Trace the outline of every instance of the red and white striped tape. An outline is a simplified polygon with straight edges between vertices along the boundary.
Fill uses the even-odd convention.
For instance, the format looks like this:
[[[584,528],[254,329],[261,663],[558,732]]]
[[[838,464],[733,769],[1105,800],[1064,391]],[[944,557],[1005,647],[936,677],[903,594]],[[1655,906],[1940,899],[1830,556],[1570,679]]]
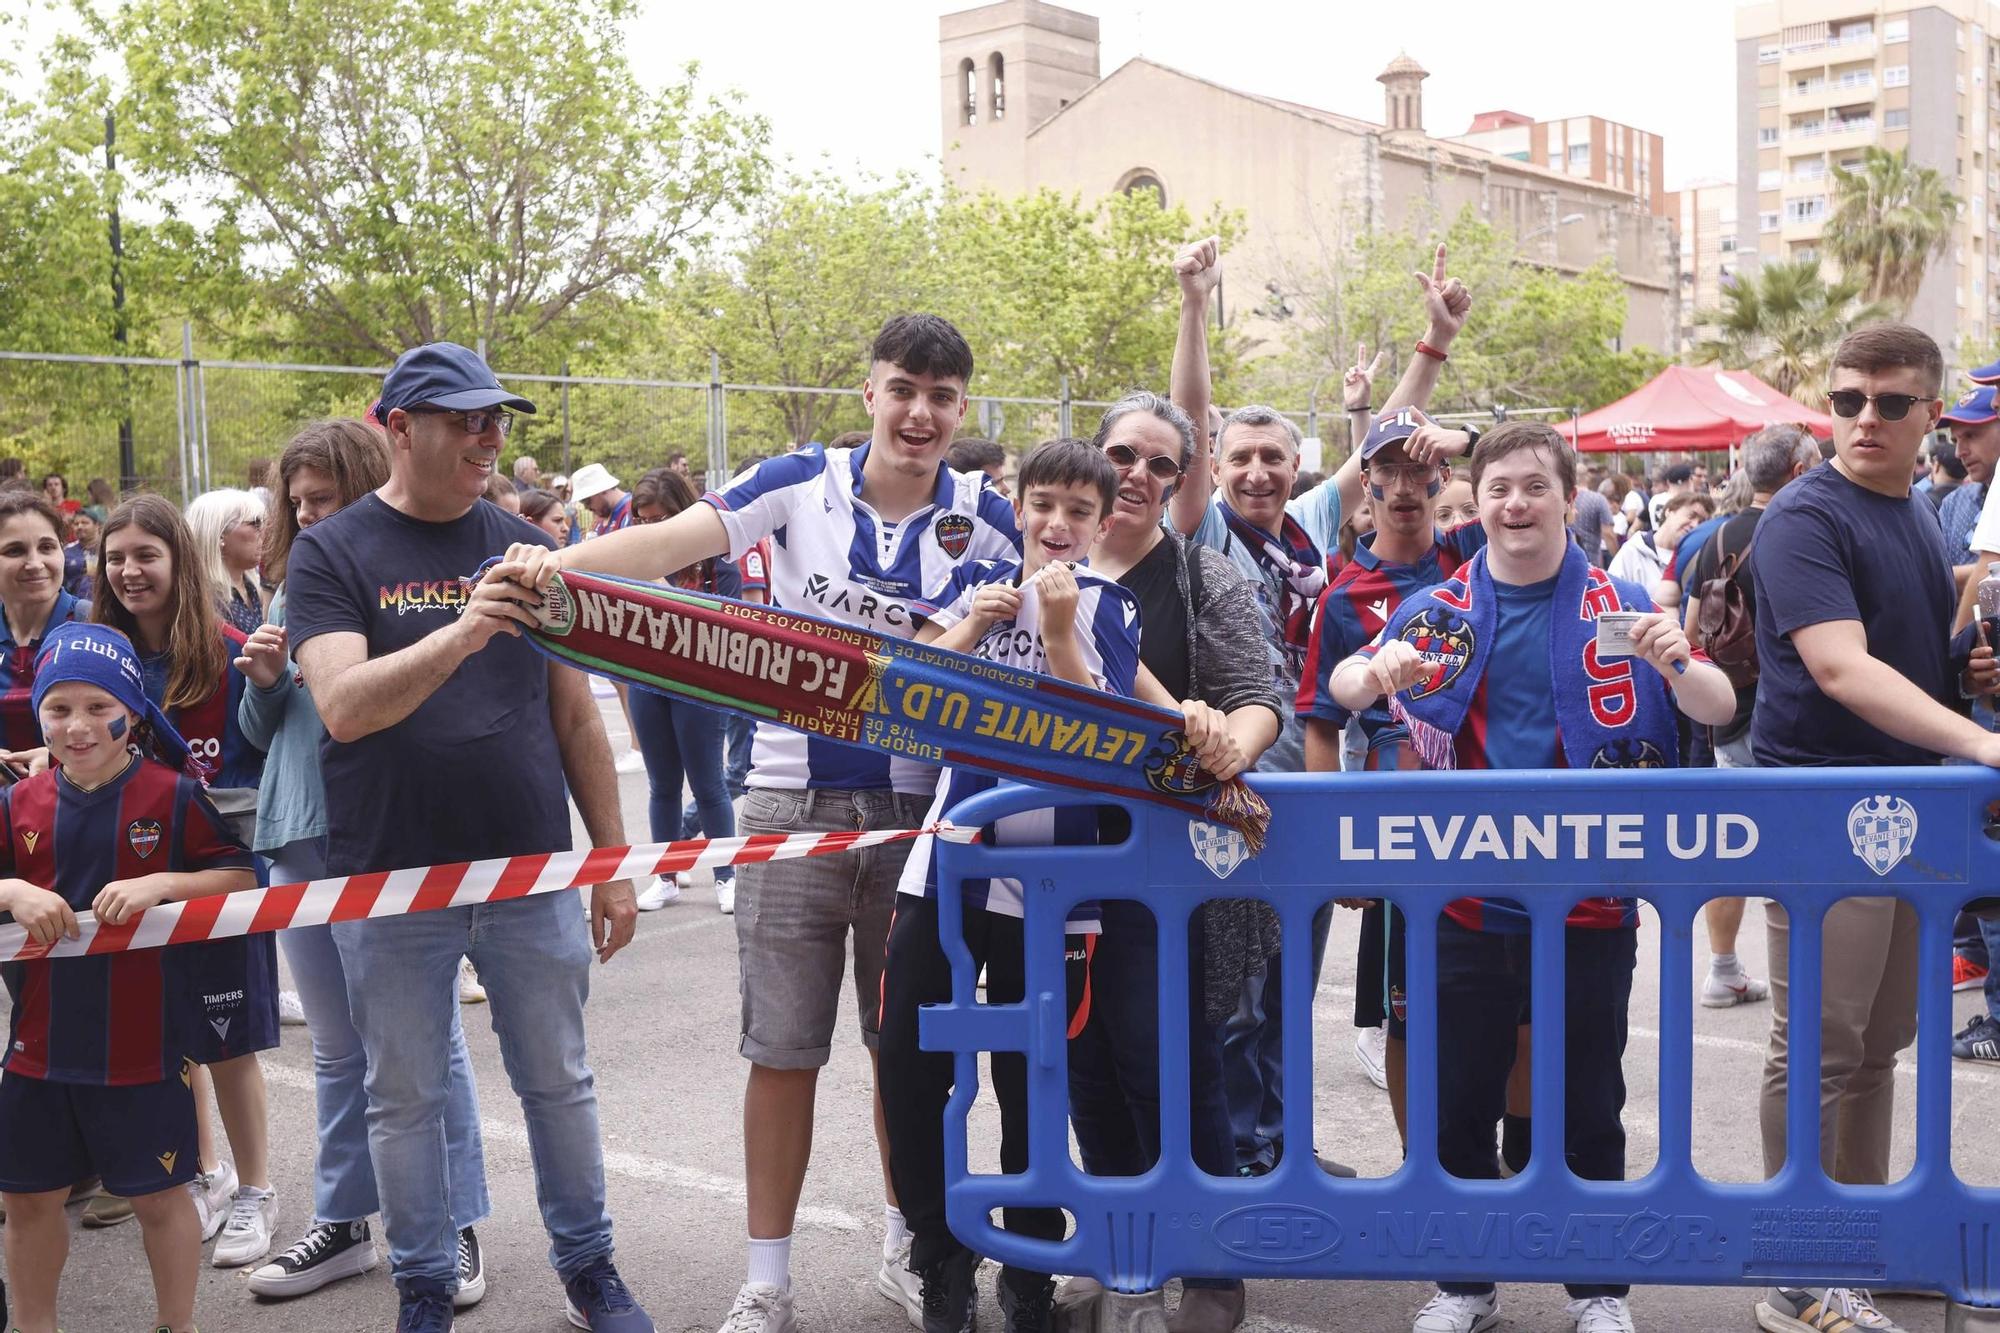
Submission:
[[[20,925],[0,925],[0,962],[92,955],[204,941],[336,922],[385,917],[500,901],[652,875],[828,855],[914,839],[928,832],[961,839],[971,832],[940,823],[923,829],[756,835],[724,839],[702,839],[521,856],[354,875],[252,889],[156,906],[115,927],[99,922],[92,912],[78,913],[79,938],[46,945],[34,943]]]

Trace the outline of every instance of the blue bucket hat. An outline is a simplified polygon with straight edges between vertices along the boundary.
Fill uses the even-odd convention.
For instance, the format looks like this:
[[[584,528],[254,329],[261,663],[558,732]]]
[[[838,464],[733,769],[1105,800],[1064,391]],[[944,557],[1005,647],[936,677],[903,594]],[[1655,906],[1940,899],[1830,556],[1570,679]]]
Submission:
[[[374,413],[385,424],[390,411],[426,405],[453,411],[465,411],[503,406],[530,415],[537,411],[532,401],[506,391],[483,358],[475,351],[454,343],[437,341],[410,349],[400,356],[385,379]]]
[[[156,705],[144,694],[142,670],[136,653],[126,635],[108,626],[83,622],[67,622],[48,633],[37,656],[30,704],[36,713],[49,690],[62,683],[84,683],[104,690],[150,726],[164,758],[177,766],[185,764],[190,748]]]

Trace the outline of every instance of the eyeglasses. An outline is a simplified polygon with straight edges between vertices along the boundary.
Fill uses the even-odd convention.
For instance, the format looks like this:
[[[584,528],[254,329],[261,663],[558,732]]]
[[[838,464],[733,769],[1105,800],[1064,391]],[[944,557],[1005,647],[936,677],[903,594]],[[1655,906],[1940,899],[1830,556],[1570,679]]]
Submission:
[[[1378,483],[1386,486],[1400,481],[1415,484],[1424,484],[1436,478],[1436,468],[1435,464],[1415,465],[1411,464],[1399,465],[1368,464],[1364,466],[1367,475]]]
[[[503,438],[510,434],[514,419],[512,412],[497,409],[462,411],[423,406],[403,409],[410,414],[449,416],[457,418],[461,429],[468,435],[477,436],[482,435],[490,428],[497,428]]]
[[[1874,402],[1879,417],[1886,421],[1899,421],[1905,418],[1913,406],[1919,403],[1939,401],[1935,396],[1900,394],[1867,395],[1857,390],[1838,390],[1829,392],[1826,396],[1833,413],[1841,418],[1850,419],[1858,417],[1867,403]]]
[[[1174,481],[1183,475],[1183,469],[1174,460],[1164,455],[1142,456],[1131,446],[1119,442],[1105,445],[1103,452],[1114,467],[1122,471],[1142,461],[1148,474],[1161,481]]]

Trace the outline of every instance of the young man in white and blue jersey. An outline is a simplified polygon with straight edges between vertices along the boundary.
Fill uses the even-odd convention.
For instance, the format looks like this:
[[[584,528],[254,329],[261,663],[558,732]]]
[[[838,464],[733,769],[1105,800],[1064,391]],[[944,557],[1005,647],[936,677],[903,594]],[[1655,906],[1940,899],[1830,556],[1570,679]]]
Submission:
[[[1036,447],[1020,465],[1017,514],[1023,533],[1022,557],[961,565],[924,615],[917,639],[1102,690],[1130,696],[1137,672],[1140,616],[1136,595],[1079,562],[1108,527],[1119,476],[1104,453],[1079,440],[1053,440]],[[902,873],[883,986],[879,1075],[890,1133],[890,1157],[897,1194],[914,1240],[909,1266],[921,1277],[924,1333],[964,1333],[971,1328],[978,1258],[946,1226],[943,1114],[954,1080],[954,1056],[918,1049],[918,1010],[951,999],[951,970],[939,938],[934,840],[919,839]],[[1021,884],[1015,879],[964,882],[964,938],[977,966],[985,968],[987,1003],[1018,1003],[1025,993]],[[992,1077],[1001,1112],[1001,1170],[1025,1171],[1028,1151],[1025,1056],[1000,1051],[992,1056]],[[1098,808],[1087,806],[1025,812],[998,820],[989,841],[1025,845],[1095,842]],[[1051,1276],[1008,1267],[1001,1272],[998,1293],[1007,1333],[1048,1333],[1054,1312]],[[925,822],[932,822],[998,779],[960,768],[946,768]],[[1061,1240],[1066,1224],[1060,1208],[1006,1209],[1004,1223],[1010,1232]],[[1073,934],[1097,931],[1096,911],[1081,907],[1068,925]]]
[[[770,604],[901,637],[916,633],[916,608],[965,561],[1014,558],[1020,545],[1014,510],[983,475],[952,472],[944,460],[967,409],[973,354],[955,326],[934,315],[902,315],[888,320],[874,341],[862,399],[873,423],[869,441],[852,449],[810,445],[759,465],[669,520],[606,534],[559,554],[530,545],[510,550],[528,586],[542,588],[559,567],[651,580],[717,555],[737,559],[763,538],[771,538]],[[817,1074],[830,1056],[850,938],[862,1039],[873,1050],[889,920],[909,843],[809,859],[740,867],[735,901],[742,1003],[741,1053],[752,1063],[743,1105],[749,1254],[746,1280],[724,1326],[731,1333],[788,1333],[794,1326],[789,1264],[792,1227],[810,1155]],[[747,834],[916,828],[937,786],[936,768],[759,724],[738,831]],[[889,1205],[878,1289],[918,1319],[918,1283],[907,1267],[908,1236],[888,1182],[887,1139],[878,1095],[875,1116]]]

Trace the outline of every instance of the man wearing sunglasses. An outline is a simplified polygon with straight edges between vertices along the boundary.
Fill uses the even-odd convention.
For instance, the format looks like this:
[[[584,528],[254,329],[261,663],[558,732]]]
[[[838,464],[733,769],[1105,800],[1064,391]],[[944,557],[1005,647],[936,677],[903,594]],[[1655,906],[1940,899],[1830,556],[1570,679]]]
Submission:
[[[1834,418],[1834,458],[1779,490],[1757,525],[1753,569],[1760,676],[1750,738],[1758,767],[1929,765],[1946,755],[2000,767],[2000,737],[1981,729],[1965,712],[1965,698],[1995,689],[1991,649],[1974,649],[1970,630],[1951,637],[1953,585],[1942,533],[1927,500],[1910,492],[1912,470],[1920,445],[1941,416],[1942,353],[1929,336],[1906,324],[1881,322],[1844,336],[1832,360],[1828,397]],[[1916,1036],[1917,916],[1909,903],[1891,896],[1840,900],[1826,915],[1823,926],[1820,1099],[1821,1165],[1840,1184],[1887,1184],[1897,1056]],[[1784,1166],[1789,1030],[1789,922],[1781,905],[1768,903],[1767,927],[1773,1018],[1760,1102],[1764,1166],[1773,1175]],[[1872,1330],[1897,1330],[1862,1288],[1778,1288],[1756,1308],[1764,1329],[1798,1328],[1818,1307]]]
[[[471,583],[467,576],[529,534],[546,547],[552,539],[492,504],[481,504],[512,418],[535,404],[505,390],[480,356],[463,346],[436,342],[406,352],[387,375],[376,411],[391,446],[389,482],[300,534],[287,567],[288,622],[296,658],[329,736],[323,752],[331,875],[569,850],[571,796],[594,846],[621,846],[626,839],[605,729],[582,672],[544,660],[522,636],[532,597],[515,583]],[[369,1144],[401,1307],[397,1329],[447,1333],[460,1271],[441,1136],[460,956],[470,956],[488,992],[506,1066],[522,1096],[539,1202],[571,1323],[603,1333],[651,1333],[653,1326],[614,1268],[596,1098],[585,1046],[584,1010],[592,955],[605,962],[631,940],[636,913],[632,884],[617,880],[592,888],[588,921],[568,893],[336,924],[333,928],[368,1066]]]

